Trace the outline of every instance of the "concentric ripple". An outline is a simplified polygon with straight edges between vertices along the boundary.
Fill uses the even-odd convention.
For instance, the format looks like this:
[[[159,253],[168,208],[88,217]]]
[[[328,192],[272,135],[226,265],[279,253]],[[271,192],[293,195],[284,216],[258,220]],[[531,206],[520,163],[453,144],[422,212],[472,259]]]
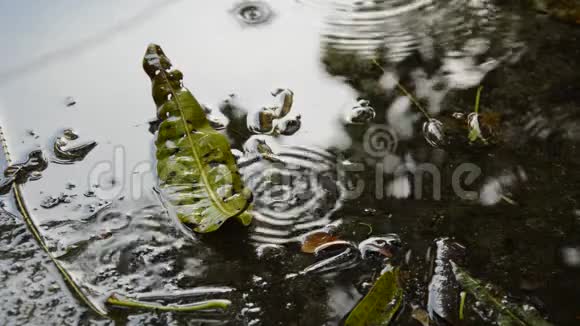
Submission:
[[[318,0],[306,0],[305,4],[323,8],[326,12],[326,20],[321,35],[324,50],[340,53],[356,54],[361,57],[374,58],[380,53],[390,63],[400,62],[415,52],[419,53],[425,58],[429,59],[437,55],[457,55],[457,51],[478,55],[485,52],[495,57],[503,55],[496,49],[502,49],[504,53],[506,48],[514,45],[513,29],[514,23],[507,21],[513,18],[508,14],[501,14],[490,0],[473,1],[459,1],[455,0],[442,2],[430,0],[414,0],[410,1],[396,0],[355,1],[337,0],[332,1]]]
[[[255,201],[254,205],[256,225],[252,235],[253,240],[262,243],[280,244],[296,241],[298,236],[313,229],[319,228],[330,223],[332,214],[340,207],[343,195],[342,187],[337,180],[337,168],[335,162],[335,155],[327,151],[303,147],[287,147],[275,155],[278,160],[274,162],[256,157],[246,157],[239,162],[240,170],[247,186],[251,188],[254,194]]]

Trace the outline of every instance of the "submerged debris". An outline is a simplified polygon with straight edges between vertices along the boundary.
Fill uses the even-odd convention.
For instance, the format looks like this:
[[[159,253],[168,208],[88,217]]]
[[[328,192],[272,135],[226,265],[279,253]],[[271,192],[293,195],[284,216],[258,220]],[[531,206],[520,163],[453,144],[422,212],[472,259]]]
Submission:
[[[95,192],[91,190],[87,190],[83,195],[88,198],[95,197],[96,197],[96,196]]]
[[[58,197],[48,196],[43,199],[40,205],[42,207],[46,209],[49,209],[57,206],[63,203],[71,203],[73,199],[76,196],[72,195],[73,196],[69,195],[62,193],[61,193]]]

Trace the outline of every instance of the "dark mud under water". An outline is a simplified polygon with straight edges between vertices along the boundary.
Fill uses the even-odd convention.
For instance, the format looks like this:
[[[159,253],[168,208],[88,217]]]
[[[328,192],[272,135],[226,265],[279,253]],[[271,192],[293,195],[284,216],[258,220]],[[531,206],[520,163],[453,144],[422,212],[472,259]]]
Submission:
[[[580,140],[580,27],[552,20],[520,6],[499,5],[500,11],[519,15],[518,41],[525,45],[519,57],[488,72],[479,83],[485,86],[482,98],[482,110],[501,112],[502,142],[496,146],[475,149],[452,145],[443,150],[430,148],[419,132],[421,122],[410,122],[415,131],[400,142],[396,152],[403,160],[411,154],[415,163],[434,163],[442,174],[439,200],[426,177],[421,199],[414,194],[397,197],[399,187],[377,199],[376,184],[391,182],[392,174],[380,182],[376,177],[376,157],[364,157],[363,128],[347,126],[346,133],[352,144],[340,152],[349,160],[366,162],[365,171],[351,174],[366,185],[361,195],[336,206],[326,203],[332,196],[323,197],[318,205],[326,222],[341,221],[341,237],[358,243],[368,237],[370,224],[373,235],[396,233],[402,239],[404,252],[412,252],[406,262],[405,302],[425,306],[430,265],[424,258],[436,238],[450,237],[467,247],[466,268],[478,278],[502,288],[519,301],[533,305],[555,325],[575,325],[580,323],[580,257],[580,160],[577,145]],[[111,311],[112,321],[95,316],[70,290],[55,267],[34,239],[20,216],[4,212],[0,214],[0,325],[204,325],[212,323],[234,325],[333,325],[338,322],[361,296],[355,288],[372,274],[372,269],[363,267],[289,280],[285,277],[315,262],[315,258],[301,253],[296,243],[285,244],[279,254],[258,258],[253,235],[296,236],[269,232],[269,224],[259,220],[249,231],[229,222],[219,232],[194,241],[155,221],[168,219],[163,211],[150,206],[151,201],[127,201],[110,209],[121,214],[102,213],[97,221],[108,223],[126,239],[141,229],[147,235],[126,247],[107,247],[113,258],[115,250],[128,252],[109,274],[101,270],[99,285],[105,288],[117,285],[106,275],[117,275],[127,281],[125,291],[145,291],[160,285],[146,279],[149,268],[156,276],[176,280],[162,284],[168,291],[203,285],[237,288],[229,298],[235,302],[229,314],[188,314]],[[37,145],[24,131],[31,128],[51,137],[39,139],[40,147],[48,147],[56,129],[79,124],[87,136],[99,140],[99,150],[91,154],[109,158],[116,142],[125,137],[132,165],[153,152],[146,124],[152,110],[147,86],[131,88],[144,99],[129,104],[137,114],[112,120],[108,137],[100,125],[91,129],[90,112],[107,102],[81,108],[63,123],[57,118],[26,124],[22,114],[8,113],[15,108],[12,94],[21,88],[30,93],[26,78],[35,79],[34,74],[21,70],[23,82],[1,87],[0,97],[9,107],[1,107],[9,146],[18,158]],[[398,97],[393,92],[385,94],[378,81],[382,74],[376,67],[358,64],[354,56],[314,52],[306,45],[307,57],[296,53],[286,56],[306,61],[311,55],[320,65],[328,84],[337,82],[332,75],[342,77],[342,86],[356,90],[354,98],[366,98],[377,111],[376,121],[383,121]],[[66,181],[85,182],[88,166],[76,166],[48,174],[35,186],[34,182],[25,185],[25,198],[34,217],[42,226],[90,213],[70,213],[75,204],[61,211],[44,210],[38,205],[43,195],[63,192]],[[320,32],[290,24],[284,9],[296,15],[302,12],[289,5],[273,7],[272,22],[260,28],[274,32],[249,37],[250,47],[265,43],[251,40],[266,36],[283,37],[300,49],[300,37],[276,34],[294,28],[303,36]],[[387,70],[401,76],[401,83],[414,90],[416,68],[434,76],[442,63],[413,54],[394,64],[385,63]],[[453,188],[453,173],[462,163],[474,163],[483,173],[468,189],[481,192],[482,201],[461,200]],[[442,114],[473,108],[474,87],[448,91],[440,104]],[[313,92],[303,102],[304,135],[292,145],[303,145],[300,139],[334,137],[316,128],[316,122],[308,125],[309,113],[323,102]],[[492,205],[483,205],[484,187],[495,180],[501,184],[512,203],[502,200]],[[277,65],[265,63],[268,67],[261,71],[249,52],[242,53],[253,68],[240,68],[238,74],[268,75]],[[285,82],[285,76],[255,77],[257,86],[252,94],[267,93],[274,82]],[[191,89],[203,89],[202,82],[195,83],[197,62],[191,62],[185,71]],[[215,81],[208,86],[209,99],[222,98],[227,92]],[[395,324],[418,325],[407,306]],[[139,63],[139,54],[147,43],[135,40],[129,60]],[[236,64],[215,71],[225,84],[229,73],[236,75]],[[178,67],[188,56],[179,54],[180,44],[169,40]],[[468,325],[489,324],[473,312],[466,317]],[[144,238],[157,240],[159,247],[145,248]],[[286,73],[293,82],[301,79],[282,67],[276,74]],[[62,240],[47,229],[57,251]],[[87,229],[73,228],[64,231],[97,232],[88,225]],[[94,204],[89,197],[77,200],[83,205]],[[139,78],[146,79],[137,66],[132,72]],[[256,31],[236,25],[230,29],[241,29],[250,34]],[[83,94],[99,93],[98,84]],[[305,84],[313,88],[317,80],[307,79]],[[11,212],[10,194],[3,198]],[[23,100],[29,113],[34,103]],[[40,74],[41,84],[53,80]],[[326,90],[320,97],[331,97],[332,91]],[[88,262],[88,251],[78,255]],[[78,185],[79,199],[86,189]],[[281,30],[277,22],[292,26]],[[133,225],[124,229],[125,217]],[[311,72],[300,70],[297,75],[306,76]],[[228,13],[215,19],[231,19]],[[342,100],[329,101],[339,107]],[[215,10],[232,7],[227,3]],[[67,90],[55,89],[57,95]],[[84,110],[89,118],[81,118]],[[297,99],[301,93],[294,88]],[[211,76],[205,70],[200,75]]]

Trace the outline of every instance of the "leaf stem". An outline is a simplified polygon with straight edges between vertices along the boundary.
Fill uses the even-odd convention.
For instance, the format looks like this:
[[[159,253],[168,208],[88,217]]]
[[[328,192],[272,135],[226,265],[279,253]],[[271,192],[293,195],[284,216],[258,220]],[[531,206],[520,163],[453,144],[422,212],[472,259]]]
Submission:
[[[431,119],[431,117],[414,96],[409,93],[399,82],[396,82],[396,85],[401,92],[405,94],[410,100],[421,112],[427,119]],[[373,59],[373,63],[380,68],[383,72],[384,73],[386,72],[382,66],[375,60],[377,59]]]
[[[481,93],[483,88],[483,86],[479,86],[477,92],[476,96],[475,109],[474,111],[477,115],[479,111],[479,106]]]

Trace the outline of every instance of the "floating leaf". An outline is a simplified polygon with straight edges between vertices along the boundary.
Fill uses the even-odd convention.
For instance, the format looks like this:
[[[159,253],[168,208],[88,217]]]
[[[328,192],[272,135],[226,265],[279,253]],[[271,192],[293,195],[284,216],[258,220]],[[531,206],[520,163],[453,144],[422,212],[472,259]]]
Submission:
[[[251,222],[252,216],[248,211],[252,197],[251,191],[244,187],[227,139],[211,127],[202,107],[190,92],[182,84],[183,74],[178,70],[171,70],[171,63],[158,45],[153,44],[148,47],[142,64],[152,83],[152,94],[157,107],[157,116],[161,121],[155,142],[157,149],[157,171],[160,182],[161,195],[170,210],[174,210],[180,221],[193,227],[194,231],[203,233],[217,230],[227,219],[237,217],[245,226]]]
[[[468,293],[474,296],[476,300],[489,307],[495,309],[499,313],[498,320],[498,325],[514,325],[537,326],[550,326],[551,324],[540,316],[532,309],[526,310],[514,303],[508,302],[504,300],[496,298],[486,287],[482,282],[470,276],[467,272],[452,261],[451,263],[456,279]]]
[[[345,326],[364,326],[371,325],[376,326],[383,325],[387,325],[394,317],[401,305],[403,300],[403,292],[399,284],[399,269],[387,269],[377,280],[366,296],[359,302],[346,319]]]

